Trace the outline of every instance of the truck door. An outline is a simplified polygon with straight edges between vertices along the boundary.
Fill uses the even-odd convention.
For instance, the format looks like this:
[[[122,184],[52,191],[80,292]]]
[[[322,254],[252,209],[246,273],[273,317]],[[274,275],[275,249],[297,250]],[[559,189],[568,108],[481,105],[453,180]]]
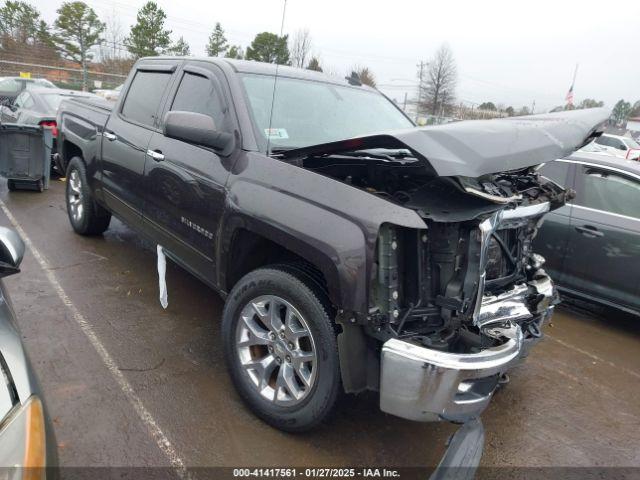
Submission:
[[[576,183],[577,194],[572,211],[571,232],[565,270],[573,279],[575,290],[624,306],[640,310],[638,273],[640,269],[640,178],[608,167],[577,164]]]
[[[169,85],[175,65],[150,65],[140,64],[136,70],[126,92],[125,98],[120,101],[108,120],[103,133],[102,150],[102,163],[104,199],[109,208],[125,220],[136,223],[141,221],[143,200],[142,185],[147,147],[154,132],[158,127],[157,115]]]
[[[152,136],[145,167],[145,195],[143,213],[145,226],[156,232],[156,236],[168,251],[178,257],[191,270],[212,285],[216,286],[215,263],[218,228],[225,204],[225,185],[230,172],[232,159],[221,156],[213,149],[166,137],[158,132]],[[222,84],[214,72],[219,68],[214,65],[192,62],[180,72],[166,103],[165,111],[186,111],[204,114],[212,117],[218,130],[233,132],[235,125],[229,110],[228,93],[222,89]]]

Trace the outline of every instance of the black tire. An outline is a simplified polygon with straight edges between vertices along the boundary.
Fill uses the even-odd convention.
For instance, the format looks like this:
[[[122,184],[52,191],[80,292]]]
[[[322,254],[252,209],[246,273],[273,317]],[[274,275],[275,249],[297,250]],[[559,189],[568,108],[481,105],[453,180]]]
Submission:
[[[341,388],[339,362],[336,336],[328,302],[322,290],[304,274],[294,268],[279,265],[255,270],[246,275],[234,286],[227,299],[223,312],[222,333],[225,358],[233,382],[242,399],[252,410],[255,414],[267,423],[283,431],[298,432],[311,430],[330,415],[334,407]],[[236,332],[242,309],[252,300],[263,295],[275,295],[285,300],[295,307],[305,319],[313,338],[316,352],[315,380],[305,397],[297,404],[290,406],[278,405],[262,396],[252,382],[246,370],[242,367],[240,357],[236,348]]]
[[[7,182],[7,187],[10,192],[16,191],[16,186],[14,180],[9,179]]]
[[[92,196],[87,180],[86,169],[84,162],[80,157],[73,157],[70,161],[67,170],[66,195],[65,195],[67,210],[70,222],[75,232],[82,235],[98,235],[103,233],[108,228],[111,218],[111,213],[96,203]],[[72,212],[71,198],[75,196],[82,206],[81,212],[76,217]],[[71,178],[78,178],[80,195],[75,195],[72,189]]]

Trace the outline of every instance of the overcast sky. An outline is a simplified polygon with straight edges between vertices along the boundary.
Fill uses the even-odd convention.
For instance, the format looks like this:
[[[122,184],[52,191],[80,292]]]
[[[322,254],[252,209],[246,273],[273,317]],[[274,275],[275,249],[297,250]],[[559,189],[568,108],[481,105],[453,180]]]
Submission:
[[[457,98],[466,102],[491,101],[518,108],[536,102],[536,111],[542,111],[563,104],[577,63],[579,68],[574,91],[576,102],[588,97],[604,101],[610,107],[620,98],[633,102],[640,100],[640,0],[602,2],[554,0],[519,1],[399,0],[390,1],[330,0],[288,0],[284,31],[292,35],[298,29],[309,28],[315,49],[325,69],[344,76],[355,63],[372,68],[381,90],[401,102],[405,93],[415,97],[417,62],[430,58],[442,42],[448,43],[454,53],[459,73]],[[182,35],[190,45],[192,54],[202,55],[211,29],[217,20],[221,23],[230,42],[246,47],[258,31],[279,32],[284,0],[178,0],[156,0],[168,15],[167,27],[172,30],[174,39]],[[104,20],[115,12],[125,31],[134,23],[136,12],[145,1],[86,0]],[[49,22],[53,22],[59,2],[55,0],[31,0]]]

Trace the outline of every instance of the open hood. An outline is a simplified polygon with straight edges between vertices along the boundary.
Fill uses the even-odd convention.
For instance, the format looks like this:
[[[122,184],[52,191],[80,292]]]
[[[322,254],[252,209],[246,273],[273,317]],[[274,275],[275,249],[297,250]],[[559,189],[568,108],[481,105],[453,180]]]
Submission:
[[[386,132],[292,150],[283,153],[283,158],[301,158],[310,156],[327,155],[374,148],[409,149],[419,159],[425,162],[437,176],[459,176],[476,178],[489,174],[521,169],[565,157],[586,144],[601,134],[601,127],[610,115],[610,109],[597,108],[527,116],[487,120],[463,121],[441,125]]]

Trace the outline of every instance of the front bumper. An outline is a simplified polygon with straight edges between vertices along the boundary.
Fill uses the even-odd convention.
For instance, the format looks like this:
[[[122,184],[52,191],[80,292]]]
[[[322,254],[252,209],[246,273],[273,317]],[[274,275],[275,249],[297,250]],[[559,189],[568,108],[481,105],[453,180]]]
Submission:
[[[543,323],[551,316],[556,295],[548,276],[540,269],[534,280],[517,286],[500,296],[484,296],[476,318],[485,335],[504,341],[498,346],[487,348],[476,353],[452,353],[426,348],[410,339],[404,340],[394,338],[384,342],[381,357],[380,409],[388,413],[415,421],[432,421],[445,420],[462,423],[480,415],[487,406],[495,390],[500,376],[527,356],[530,350],[542,337],[540,330]]]
[[[517,361],[521,352],[523,341],[522,331],[519,326],[509,323],[508,329],[500,328],[513,337],[500,346],[486,349],[478,353],[462,354],[443,352],[423,347],[404,340],[391,339],[383,344],[380,395],[380,410],[408,419],[419,421],[430,421],[447,420],[457,422],[463,422],[479,415],[487,406],[498,382],[498,377]]]

